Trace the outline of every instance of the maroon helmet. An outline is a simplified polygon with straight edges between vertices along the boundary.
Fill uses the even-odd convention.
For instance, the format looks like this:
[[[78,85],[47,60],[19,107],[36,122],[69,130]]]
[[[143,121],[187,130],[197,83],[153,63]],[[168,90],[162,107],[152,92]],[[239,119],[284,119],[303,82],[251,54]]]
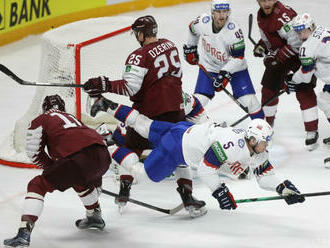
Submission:
[[[61,111],[65,111],[65,103],[63,99],[58,95],[57,94],[55,95],[46,96],[44,99],[42,106],[43,113],[44,113],[50,109],[57,109]]]
[[[136,37],[138,37],[138,36],[141,31],[144,35],[144,37],[151,37],[156,36],[156,35],[158,31],[158,26],[153,16],[149,15],[145,16],[143,16],[136,19],[131,28],[134,32]]]

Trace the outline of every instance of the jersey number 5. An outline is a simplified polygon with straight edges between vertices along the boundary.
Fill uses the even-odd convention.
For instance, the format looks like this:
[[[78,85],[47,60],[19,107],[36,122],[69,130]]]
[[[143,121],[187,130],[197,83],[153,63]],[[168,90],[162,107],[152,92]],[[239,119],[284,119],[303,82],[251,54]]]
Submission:
[[[169,59],[168,58],[165,54],[163,54],[159,56],[155,59],[154,64],[155,68],[160,68],[157,74],[158,78],[159,79],[165,76],[171,75],[180,78],[182,74],[181,65],[180,60],[179,62],[177,50],[173,50],[170,54]],[[171,65],[176,69],[172,70],[170,65]]]
[[[70,117],[71,121],[64,115],[60,113],[52,113],[49,115],[54,116],[56,116],[60,118],[60,119],[64,121],[63,129],[64,127],[64,129],[71,128],[79,126],[83,126],[82,125],[75,117],[70,115],[71,116],[67,116]]]

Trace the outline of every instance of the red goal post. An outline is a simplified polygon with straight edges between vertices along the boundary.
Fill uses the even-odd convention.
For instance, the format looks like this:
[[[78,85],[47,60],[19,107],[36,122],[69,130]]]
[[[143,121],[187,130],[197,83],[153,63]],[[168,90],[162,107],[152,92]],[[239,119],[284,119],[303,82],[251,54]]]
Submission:
[[[96,121],[92,120],[93,124],[91,121],[92,117],[85,114],[83,110],[85,106],[86,102],[83,102],[82,98],[86,98],[85,94],[81,94],[81,88],[75,88],[73,89],[57,87],[62,89],[53,90],[54,87],[48,87],[49,89],[46,87],[37,87],[34,99],[33,99],[30,107],[33,111],[29,111],[19,120],[15,124],[15,129],[0,148],[0,164],[13,167],[26,168],[38,168],[38,167],[30,163],[25,153],[25,136],[28,123],[33,119],[40,114],[41,102],[47,94],[60,94],[63,99],[63,91],[69,92],[71,90],[69,98],[64,97],[66,104],[71,105],[71,99],[73,107],[69,112],[75,115],[80,120],[84,121],[84,116],[87,117],[86,121],[89,126],[94,126],[100,124]],[[90,77],[88,73],[82,74],[84,67],[82,62],[86,62],[83,53],[87,47],[95,47],[97,50],[97,44],[107,40],[112,39],[123,33],[130,31],[131,27],[126,25],[126,27],[117,29],[111,32],[96,36],[92,36],[92,38],[83,40],[84,41],[71,43],[71,42],[66,43],[67,50],[73,50],[74,71],[73,75],[60,74],[59,79],[74,79],[75,84],[80,84]],[[118,20],[113,17],[108,17],[104,18],[95,18],[96,22],[101,19],[109,19],[109,24],[110,26],[115,19],[118,27]],[[119,25],[123,26],[120,20],[124,20],[123,23],[132,23],[130,18],[119,18]],[[40,71],[40,75],[42,75],[45,62],[42,57]],[[122,57],[120,62],[119,67],[124,67],[125,57]],[[79,22],[91,22],[94,26],[94,19],[87,19]],[[112,73],[117,77],[120,76],[119,69],[116,69],[116,73]],[[39,76],[40,82],[46,82],[48,80]],[[56,58],[58,63],[63,62],[60,58]],[[14,146],[19,143],[22,143],[20,148]],[[113,47],[114,51],[119,49],[117,47]],[[23,118],[25,124],[20,124]],[[43,52],[49,50],[48,46]],[[61,57],[62,55],[53,54],[57,56]],[[129,40],[125,39],[119,38],[119,40]],[[99,50],[104,49],[101,46]],[[128,52],[124,53],[126,57]],[[47,70],[45,74],[50,73]],[[98,122],[104,122],[102,119]],[[64,62],[68,63],[65,58]],[[103,23],[101,28],[104,28]],[[64,80],[63,83],[68,83]],[[41,57],[45,56],[43,53]],[[63,26],[69,26],[69,24]],[[63,27],[59,27],[60,30]],[[99,66],[102,66],[102,62]],[[117,61],[112,61],[113,63]],[[54,78],[49,79],[53,80]]]

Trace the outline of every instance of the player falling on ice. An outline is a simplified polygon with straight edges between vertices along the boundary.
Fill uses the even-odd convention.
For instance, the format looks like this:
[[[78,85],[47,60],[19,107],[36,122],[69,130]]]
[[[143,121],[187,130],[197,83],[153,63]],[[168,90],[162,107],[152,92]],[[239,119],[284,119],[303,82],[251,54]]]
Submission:
[[[233,197],[228,188],[214,172],[220,170],[231,177],[237,177],[249,166],[254,169],[253,172],[261,188],[274,191],[283,196],[288,204],[303,202],[304,198],[293,184],[288,180],[282,181],[276,177],[273,166],[268,159],[268,153],[266,149],[271,139],[273,131],[269,124],[261,119],[252,120],[248,126],[247,130],[228,127],[224,128],[215,123],[207,122],[200,124],[194,124],[187,122],[171,123],[160,121],[153,121],[132,108],[124,105],[120,105],[102,97],[92,106],[91,115],[95,116],[99,111],[104,111],[112,115],[120,121],[133,128],[141,135],[149,140],[153,146],[153,150],[143,163],[128,163],[121,165],[135,177],[138,182],[147,181],[157,182],[161,181],[180,166],[197,166],[204,176],[202,178],[210,188],[213,196],[218,200],[221,209],[236,209],[236,204]],[[189,210],[189,201],[191,197],[191,193],[188,188],[183,197],[184,206]],[[110,152],[115,158],[116,149]]]
[[[317,102],[318,100],[318,106],[324,113],[329,123],[330,123],[330,29],[322,26],[316,26],[312,17],[309,14],[305,13],[304,14],[296,16],[292,22],[292,26],[299,36],[303,43],[302,44],[299,51],[299,58],[301,62],[301,68],[294,74],[292,74],[287,77],[288,87],[291,91],[296,91],[300,88],[308,86],[311,79],[314,75],[325,83],[322,91],[318,95]],[[330,169],[330,157],[324,160],[325,166]],[[330,137],[324,139],[323,143],[330,146]]]
[[[44,205],[44,200],[46,193],[50,193],[55,190],[64,191],[71,187],[76,191],[86,210],[86,218],[77,220],[75,224],[80,229],[96,228],[102,230],[105,224],[102,218],[100,206],[98,201],[103,174],[108,170],[111,159],[101,136],[94,130],[87,127],[72,115],[65,112],[65,103],[59,95],[51,95],[45,97],[42,106],[43,113],[34,119],[27,131],[26,146],[27,154],[31,161],[43,169],[42,174],[32,179],[28,184],[24,204],[20,227],[17,234],[14,238],[4,240],[5,247],[28,247],[30,243],[30,236],[35,223],[40,216]],[[44,151],[47,146],[48,154]]]

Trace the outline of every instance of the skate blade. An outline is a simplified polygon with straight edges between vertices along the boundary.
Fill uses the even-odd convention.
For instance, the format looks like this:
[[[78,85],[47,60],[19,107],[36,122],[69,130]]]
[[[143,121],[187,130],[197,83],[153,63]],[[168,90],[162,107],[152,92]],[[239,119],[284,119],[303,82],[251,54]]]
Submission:
[[[312,151],[318,148],[319,144],[317,143],[310,145],[305,145],[305,147],[308,151]]]
[[[19,248],[24,248],[29,247],[29,245],[25,245],[11,246],[5,245],[2,247],[7,248],[14,248],[12,247]]]
[[[125,207],[126,206],[126,202],[122,202],[118,203],[115,204],[118,204],[118,210],[120,215],[122,215]]]
[[[195,218],[200,217],[206,214],[207,213],[207,209],[204,207],[200,207],[202,208],[196,209],[196,208],[192,206],[187,206],[189,207],[186,207],[187,212],[188,211],[191,218]]]

